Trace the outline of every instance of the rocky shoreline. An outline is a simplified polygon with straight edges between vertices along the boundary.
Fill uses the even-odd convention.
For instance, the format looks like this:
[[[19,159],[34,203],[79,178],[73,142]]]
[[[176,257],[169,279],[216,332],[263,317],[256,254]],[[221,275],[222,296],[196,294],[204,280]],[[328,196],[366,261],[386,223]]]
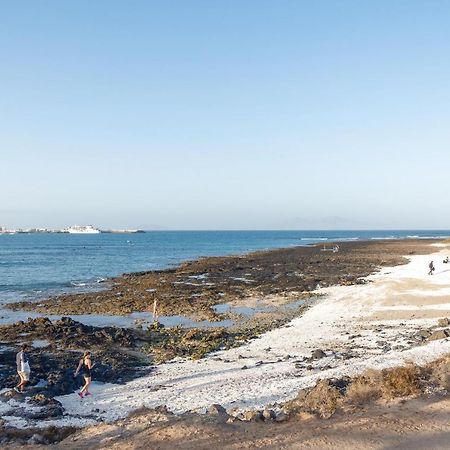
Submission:
[[[64,407],[53,397],[74,392],[81,382],[73,378],[73,371],[82,352],[86,349],[92,350],[97,365],[94,371],[94,380],[107,383],[124,383],[150,373],[155,365],[177,357],[199,359],[211,352],[240,346],[263,333],[281,326],[308,308],[308,302],[283,309],[279,305],[292,304],[300,298],[306,300],[314,298],[314,290],[319,287],[366,283],[362,278],[385,266],[395,266],[406,262],[404,255],[432,253],[431,241],[407,240],[400,241],[354,242],[341,244],[339,253],[324,252],[321,245],[259,252],[237,257],[207,258],[182,264],[178,268],[159,271],[125,275],[112,280],[112,288],[101,292],[62,296],[34,303],[27,302],[11,304],[12,309],[22,308],[49,314],[69,314],[83,309],[90,314],[122,314],[137,311],[147,311],[157,297],[160,314],[178,314],[215,321],[240,315],[232,310],[221,312],[213,307],[220,304],[237,305],[249,305],[257,299],[264,304],[271,305],[272,309],[262,310],[250,317],[239,317],[231,328],[188,329],[180,327],[166,328],[157,323],[151,327],[122,328],[87,326],[68,317],[53,321],[43,317],[0,327],[0,390],[0,408],[12,399],[18,406],[7,413],[16,417],[19,425],[22,418],[37,424],[41,419],[55,419],[64,417]],[[10,390],[16,383],[15,354],[19,345],[24,342],[31,346],[32,376],[29,388],[25,396]],[[11,427],[6,427],[0,422],[1,432],[11,435]]]
[[[289,302],[320,287],[353,284],[384,266],[393,266],[407,262],[403,256],[431,252],[429,244],[439,240],[407,240],[364,241],[339,243],[340,249],[338,253],[325,251],[322,245],[316,245],[256,252],[241,256],[207,257],[184,263],[175,268],[162,270],[127,274],[111,279],[111,288],[96,292],[63,295],[35,302],[26,301],[8,304],[9,309],[33,311],[48,314],[78,314],[81,310],[85,314],[125,315],[135,312],[150,312],[156,299],[159,316],[183,315],[199,320],[219,321],[224,317],[213,309],[215,305],[230,303],[245,303],[248,299],[274,297],[281,301]],[[334,245],[327,243],[327,251]]]

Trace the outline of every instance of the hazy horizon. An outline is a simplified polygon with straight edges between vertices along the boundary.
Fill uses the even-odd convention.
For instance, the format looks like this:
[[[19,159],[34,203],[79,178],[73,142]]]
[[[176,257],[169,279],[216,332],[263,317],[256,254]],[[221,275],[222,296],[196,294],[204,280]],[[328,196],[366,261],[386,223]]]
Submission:
[[[122,227],[100,226],[93,224],[78,223],[76,224],[68,224],[59,227],[51,226],[34,226],[2,227],[7,230],[11,229],[18,230],[41,229],[54,230],[59,231],[71,226],[84,226],[91,225],[101,230],[120,230],[124,229],[133,230],[141,230],[149,232],[155,231],[180,232],[219,232],[224,231],[237,232],[242,231],[257,232],[276,231],[297,232],[322,231],[327,232],[334,231],[338,232],[343,231],[360,231],[364,232],[369,231],[407,231],[418,231],[439,231],[446,232],[450,231],[450,228],[365,228],[282,228],[274,228],[270,229],[260,228],[232,228],[226,229],[222,228],[216,229],[201,228],[197,229],[193,228],[172,228],[160,226],[148,227],[138,227],[134,226],[128,227]]]
[[[449,194],[450,140],[450,63],[447,57],[450,51],[449,1],[311,2],[302,1],[158,2],[79,1],[75,3],[46,0],[2,3],[0,82],[0,177],[1,181],[0,226],[11,228],[45,227],[60,228],[76,224],[92,224],[98,227],[185,230],[309,230],[449,229],[450,211],[444,204]]]

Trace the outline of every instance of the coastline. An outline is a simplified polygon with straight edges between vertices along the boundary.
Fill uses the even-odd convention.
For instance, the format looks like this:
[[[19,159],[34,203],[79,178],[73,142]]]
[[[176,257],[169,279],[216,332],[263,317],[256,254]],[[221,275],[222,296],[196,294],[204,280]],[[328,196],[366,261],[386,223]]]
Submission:
[[[435,319],[416,319],[413,315],[403,320],[378,320],[372,316],[384,302],[403,289],[408,289],[411,282],[417,287],[434,290],[450,288],[450,272],[436,275],[431,286],[426,274],[428,255],[413,255],[409,264],[393,267],[388,267],[369,277],[370,283],[360,285],[338,286],[323,289],[324,297],[302,315],[289,323],[266,333],[240,347],[215,353],[199,361],[179,360],[160,366],[155,374],[134,381],[122,387],[112,386],[103,388],[97,395],[100,400],[108,404],[107,411],[99,416],[104,420],[113,420],[124,417],[132,410],[144,406],[151,408],[157,406],[161,400],[158,392],[148,392],[147,387],[150,382],[152,386],[164,385],[164,404],[169,410],[179,414],[187,410],[203,412],[213,403],[221,403],[226,409],[235,408],[241,409],[257,408],[291,399],[302,389],[313,386],[320,379],[357,375],[368,369],[381,369],[398,366],[410,361],[426,363],[450,352],[450,341],[446,339],[429,341],[418,336],[421,331],[440,329]],[[72,395],[60,399],[67,410],[75,414],[84,414],[78,404],[72,402]],[[450,304],[447,300],[440,312],[441,317],[450,316]],[[434,252],[433,257],[443,257],[449,248],[436,253],[436,248],[431,247]],[[310,355],[320,349],[324,354],[316,359]],[[84,410],[96,403],[90,400],[83,405]]]
[[[344,264],[345,273],[352,269],[351,277],[337,278],[343,282],[313,290],[319,297],[311,306],[289,321],[269,323],[268,327],[257,330],[258,316],[249,332],[229,346],[222,347],[231,334],[225,331],[208,331],[204,334],[187,330],[174,345],[180,348],[188,336],[189,345],[203,345],[214,337],[214,345],[202,347],[199,360],[185,359],[189,354],[173,354],[169,363],[156,365],[150,375],[141,376],[123,384],[94,385],[94,396],[80,404],[74,393],[54,398],[64,410],[64,417],[34,422],[40,426],[84,426],[101,421],[109,422],[126,417],[132,411],[142,407],[153,408],[163,403],[170,410],[179,414],[189,411],[205,412],[212,403],[220,403],[229,411],[235,409],[239,411],[279,404],[295,397],[300,390],[313,386],[321,379],[355,376],[369,369],[382,369],[399,366],[410,360],[421,363],[426,363],[450,352],[449,339],[429,340],[432,334],[443,329],[436,324],[438,317],[450,317],[450,305],[447,292],[450,288],[450,274],[439,262],[450,249],[448,240],[422,243],[390,241],[368,245],[350,245],[353,251],[347,250],[347,257],[353,260],[351,267]],[[320,248],[311,247],[308,251],[310,257],[308,267],[317,268],[311,261],[346,256],[345,249],[334,255],[319,253]],[[14,418],[6,421],[6,426],[30,426],[34,419]],[[438,270],[434,277],[426,277],[426,267],[430,257],[436,259]],[[157,272],[164,277],[203,264],[204,260],[167,272]],[[279,256],[290,256],[285,261],[290,262],[296,249],[274,251]],[[236,302],[252,301],[255,296],[237,296]],[[243,257],[226,259],[227,264],[242,263]],[[0,406],[7,407],[11,413],[10,400],[3,398]],[[358,274],[371,268],[375,270],[361,279]],[[253,263],[260,260],[253,254],[245,256]],[[176,337],[168,328],[167,343]],[[273,266],[275,262],[272,253],[267,260]],[[402,316],[389,317],[389,311],[398,315],[401,310]],[[148,335],[153,340],[162,334]],[[418,304],[423,315],[417,315]],[[20,336],[21,330],[16,328],[16,336]],[[105,406],[103,410],[98,408],[99,403]],[[336,266],[338,262],[334,259],[330,262]],[[18,403],[26,410],[26,403]],[[268,292],[269,300],[275,297]],[[390,261],[398,265],[386,265]],[[283,301],[291,297],[285,295]],[[384,264],[376,265],[381,260]]]
[[[181,263],[174,268],[126,274],[107,280],[108,286],[100,291],[60,295],[36,301],[25,301],[10,303],[4,306],[10,309],[57,315],[84,314],[113,315],[124,316],[136,313],[151,313],[155,299],[159,316],[184,316],[197,321],[221,321],[224,316],[213,309],[218,305],[244,305],[255,299],[264,299],[263,304],[271,303],[277,306],[303,297],[321,287],[351,284],[377,271],[380,267],[405,263],[404,255],[429,251],[429,244],[442,241],[438,239],[379,240],[340,242],[340,251],[336,253],[322,251],[324,244],[264,250],[235,256],[205,257]],[[334,244],[327,242],[327,248]]]

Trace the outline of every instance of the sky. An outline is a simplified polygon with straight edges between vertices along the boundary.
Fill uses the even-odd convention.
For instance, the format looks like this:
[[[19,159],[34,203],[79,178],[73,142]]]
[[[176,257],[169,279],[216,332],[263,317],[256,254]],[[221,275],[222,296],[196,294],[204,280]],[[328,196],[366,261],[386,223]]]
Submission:
[[[325,228],[388,229],[450,229],[450,209],[447,202],[450,192],[450,2],[434,0],[356,1],[218,0],[120,1],[0,0],[0,227],[61,227],[74,224],[155,229],[306,229]]]

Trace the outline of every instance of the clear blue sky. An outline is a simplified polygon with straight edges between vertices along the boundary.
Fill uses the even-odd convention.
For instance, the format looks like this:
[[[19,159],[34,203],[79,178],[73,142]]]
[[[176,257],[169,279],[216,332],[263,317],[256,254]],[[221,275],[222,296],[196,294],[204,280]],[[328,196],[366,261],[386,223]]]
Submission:
[[[176,229],[361,228],[450,228],[450,1],[284,1],[244,0],[166,1],[0,1],[0,226],[62,226],[77,223],[111,227],[164,227]]]

